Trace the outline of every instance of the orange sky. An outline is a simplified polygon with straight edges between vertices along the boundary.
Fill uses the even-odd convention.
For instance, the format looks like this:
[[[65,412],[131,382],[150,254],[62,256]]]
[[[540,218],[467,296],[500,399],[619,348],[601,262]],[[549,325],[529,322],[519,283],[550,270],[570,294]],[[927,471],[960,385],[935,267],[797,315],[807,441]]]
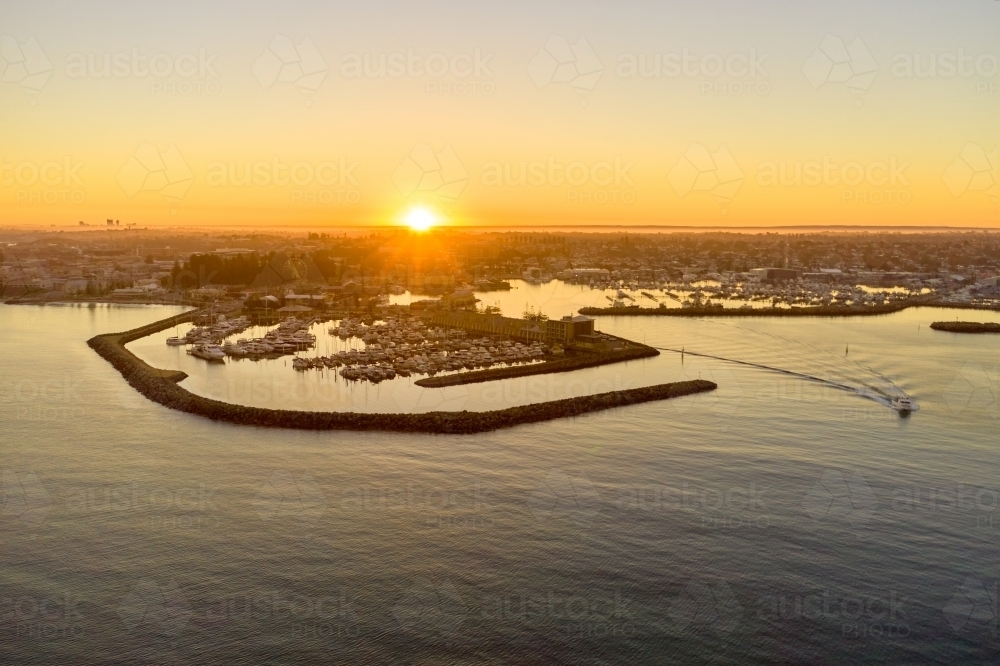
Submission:
[[[415,205],[433,209],[448,224],[633,224],[759,226],[802,224],[1000,226],[997,203],[1000,91],[998,22],[1000,3],[983,3],[958,15],[930,2],[874,7],[861,3],[805,11],[792,4],[751,8],[711,2],[701,6],[510,5],[486,10],[448,2],[331,9],[322,3],[177,5],[168,8],[134,7],[103,16],[67,2],[54,12],[25,5],[4,11],[0,207],[3,224],[98,224],[108,217],[139,224],[364,225],[397,223]]]

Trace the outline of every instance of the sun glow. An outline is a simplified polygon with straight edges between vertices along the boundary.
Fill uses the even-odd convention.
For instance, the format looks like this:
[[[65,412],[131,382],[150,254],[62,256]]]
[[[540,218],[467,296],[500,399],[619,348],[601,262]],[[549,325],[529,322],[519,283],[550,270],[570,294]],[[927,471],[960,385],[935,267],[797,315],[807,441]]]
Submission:
[[[429,210],[422,208],[417,208],[408,212],[405,219],[407,225],[412,229],[419,232],[428,231],[436,222],[436,216]]]

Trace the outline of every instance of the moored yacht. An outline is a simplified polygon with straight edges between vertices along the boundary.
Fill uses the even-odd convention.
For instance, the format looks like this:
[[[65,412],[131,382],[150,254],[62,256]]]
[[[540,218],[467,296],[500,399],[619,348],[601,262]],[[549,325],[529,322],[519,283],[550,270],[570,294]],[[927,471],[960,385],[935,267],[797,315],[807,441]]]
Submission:
[[[186,351],[189,354],[208,361],[224,361],[226,357],[225,352],[217,345],[198,345]]]

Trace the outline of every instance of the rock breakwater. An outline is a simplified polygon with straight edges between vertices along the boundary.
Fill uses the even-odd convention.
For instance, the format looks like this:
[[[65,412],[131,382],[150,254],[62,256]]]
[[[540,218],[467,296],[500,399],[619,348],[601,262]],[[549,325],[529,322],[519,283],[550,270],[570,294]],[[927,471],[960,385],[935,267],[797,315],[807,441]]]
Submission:
[[[634,344],[627,348],[608,352],[582,353],[556,360],[536,364],[487,369],[420,379],[414,383],[420,387],[435,388],[544,374],[564,372],[659,355],[656,349],[642,345],[638,345]]]
[[[409,414],[292,411],[243,406],[214,400],[193,394],[177,384],[187,376],[183,373],[152,368],[125,348],[126,343],[186,321],[193,313],[184,314],[123,333],[98,335],[88,341],[88,345],[120,372],[130,386],[150,400],[166,407],[218,421],[254,426],[309,430],[344,430],[471,434],[561,418],[652,401],[674,398],[715,389],[718,385],[704,380],[694,380],[565,399],[484,412],[436,412]]]

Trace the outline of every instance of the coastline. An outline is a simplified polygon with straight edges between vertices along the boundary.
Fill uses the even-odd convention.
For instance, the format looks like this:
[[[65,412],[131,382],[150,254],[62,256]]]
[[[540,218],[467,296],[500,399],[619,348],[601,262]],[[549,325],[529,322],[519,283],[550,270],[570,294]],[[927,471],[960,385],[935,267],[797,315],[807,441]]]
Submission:
[[[153,368],[124,347],[127,343],[190,320],[199,311],[192,311],[124,332],[98,335],[88,340],[88,345],[118,371],[131,387],[148,399],[169,408],[217,421],[253,426],[306,430],[336,430],[414,432],[445,434],[471,434],[568,417],[646,402],[664,400],[717,389],[716,383],[701,379],[564,399],[484,412],[434,412],[411,414],[398,413],[316,412],[271,409],[238,405],[205,398],[192,393],[177,384],[187,377],[186,373]]]
[[[922,307],[993,312],[1000,312],[1000,306],[990,306],[917,298],[912,300],[885,305],[857,307],[853,306],[812,306],[789,308],[757,308],[751,309],[711,307],[665,308],[646,308],[638,306],[618,307],[583,307],[578,310],[579,315],[598,316],[702,317],[710,316],[721,317],[832,317],[876,316],[895,313],[908,309]],[[45,299],[25,300],[22,296],[0,301],[6,305],[45,305],[49,304],[72,305],[98,304],[107,305],[156,305],[190,307],[200,309],[209,307],[205,303],[185,300],[156,299],[120,300],[98,298],[85,300],[73,299]]]
[[[795,308],[757,308],[753,309],[708,307],[672,308],[648,308],[634,307],[616,308],[612,307],[602,308],[586,307],[579,310],[580,314],[591,316],[713,317],[838,317],[875,316],[892,314],[912,308],[922,307],[999,312],[1000,308],[967,304],[921,300],[887,305],[858,307],[850,306],[818,306]]]
[[[87,299],[73,298],[47,298],[43,296],[35,298],[27,296],[16,296],[3,299],[2,303],[6,305],[46,305],[50,304],[67,305],[88,305],[92,304],[113,305],[156,305],[190,307],[198,308],[205,307],[206,303],[183,298],[178,299],[156,298],[116,299],[106,297],[96,297]]]

